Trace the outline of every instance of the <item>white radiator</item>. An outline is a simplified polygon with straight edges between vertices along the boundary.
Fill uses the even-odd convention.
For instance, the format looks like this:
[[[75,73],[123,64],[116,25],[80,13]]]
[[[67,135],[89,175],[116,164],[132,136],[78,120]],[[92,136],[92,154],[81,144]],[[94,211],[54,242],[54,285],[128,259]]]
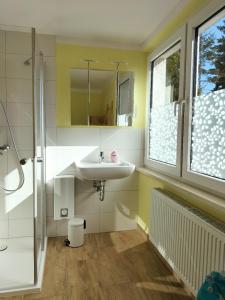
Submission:
[[[151,241],[173,269],[189,288],[191,288],[195,295],[206,276],[212,271],[221,271],[225,270],[225,226],[209,217],[199,210],[192,207],[176,199],[173,195],[164,193],[158,189],[154,189],[152,196],[152,205],[151,209],[149,237]]]

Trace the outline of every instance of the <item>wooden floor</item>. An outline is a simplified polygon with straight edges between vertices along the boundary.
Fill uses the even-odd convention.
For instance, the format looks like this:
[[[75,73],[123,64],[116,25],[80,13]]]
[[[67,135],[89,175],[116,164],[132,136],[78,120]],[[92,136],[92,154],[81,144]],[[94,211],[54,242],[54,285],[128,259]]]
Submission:
[[[127,300],[140,300],[144,299],[161,300],[184,300],[193,299],[185,291],[166,266],[156,254],[149,241],[146,240],[146,236],[139,230],[94,234],[89,234],[85,236],[85,246],[76,249],[68,248],[63,245],[63,238],[50,238],[48,242],[48,247],[43,287],[42,293],[12,297],[5,297],[0,299],[25,300],[35,299],[50,300],[78,300],[89,299],[118,300],[122,299]]]

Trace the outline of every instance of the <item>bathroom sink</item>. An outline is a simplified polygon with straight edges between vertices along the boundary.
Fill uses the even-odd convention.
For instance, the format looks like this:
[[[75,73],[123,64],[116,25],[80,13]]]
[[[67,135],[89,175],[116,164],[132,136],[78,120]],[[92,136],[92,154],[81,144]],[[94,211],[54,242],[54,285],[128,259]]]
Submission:
[[[105,180],[118,179],[126,177],[130,175],[134,172],[135,168],[135,165],[131,163],[127,162],[120,162],[116,163],[108,162],[81,162],[83,161],[76,163],[77,172],[78,177],[82,179],[91,180]]]

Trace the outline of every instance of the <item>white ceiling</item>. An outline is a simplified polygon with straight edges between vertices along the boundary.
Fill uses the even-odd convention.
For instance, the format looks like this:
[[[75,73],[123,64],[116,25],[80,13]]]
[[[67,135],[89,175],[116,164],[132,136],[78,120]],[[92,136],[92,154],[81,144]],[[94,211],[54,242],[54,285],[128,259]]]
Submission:
[[[1,24],[6,25],[31,26],[36,28],[38,33],[52,34],[63,37],[73,38],[75,42],[90,44],[100,44],[111,47],[113,46],[123,48],[141,48],[148,38],[156,32],[168,19],[172,17],[184,7],[190,0],[0,0],[0,16]]]

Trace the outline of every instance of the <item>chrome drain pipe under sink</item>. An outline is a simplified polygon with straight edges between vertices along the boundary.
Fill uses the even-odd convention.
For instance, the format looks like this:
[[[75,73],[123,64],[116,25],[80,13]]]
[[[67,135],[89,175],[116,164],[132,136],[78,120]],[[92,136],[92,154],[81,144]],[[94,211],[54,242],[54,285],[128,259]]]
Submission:
[[[106,180],[96,180],[93,182],[93,186],[99,194],[99,200],[102,201],[104,200],[105,194],[105,184]]]

